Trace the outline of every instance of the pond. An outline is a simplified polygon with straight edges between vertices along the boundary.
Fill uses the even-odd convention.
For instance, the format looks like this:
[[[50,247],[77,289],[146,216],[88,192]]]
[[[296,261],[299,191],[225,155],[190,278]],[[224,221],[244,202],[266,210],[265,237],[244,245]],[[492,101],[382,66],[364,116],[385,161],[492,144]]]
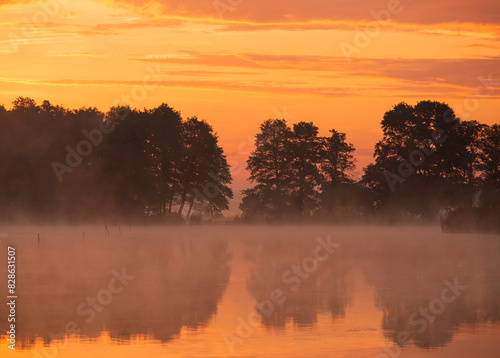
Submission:
[[[499,235],[443,234],[438,227],[419,227],[247,226],[216,225],[184,227],[109,227],[109,235],[101,227],[3,227],[1,240],[0,297],[1,356],[52,357],[222,357],[226,356],[243,357],[496,357],[500,348],[500,241]],[[11,348],[8,317],[11,311],[7,279],[8,247],[15,249],[15,352]]]

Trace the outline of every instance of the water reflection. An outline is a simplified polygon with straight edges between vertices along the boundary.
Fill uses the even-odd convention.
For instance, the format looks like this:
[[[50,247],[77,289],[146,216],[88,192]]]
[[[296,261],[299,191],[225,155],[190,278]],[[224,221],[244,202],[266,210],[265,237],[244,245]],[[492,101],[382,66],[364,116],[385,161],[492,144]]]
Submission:
[[[187,231],[183,234],[128,234],[80,239],[60,234],[42,240],[40,245],[30,238],[20,237],[15,241],[18,251],[18,348],[32,349],[36,338],[42,338],[47,346],[56,339],[64,337],[69,323],[74,322],[72,334],[80,339],[97,342],[103,333],[116,342],[127,343],[142,337],[169,345],[177,341],[181,331],[186,330],[211,332],[211,343],[220,345],[224,356],[228,353],[223,341],[223,332],[235,332],[237,316],[247,317],[249,312],[239,308],[246,300],[259,303],[271,299],[273,291],[280,289],[286,299],[267,314],[249,304],[260,316],[263,331],[274,334],[267,344],[293,325],[295,340],[303,331],[322,336],[327,341],[343,334],[364,336],[358,332],[368,332],[379,326],[380,337],[404,346],[431,348],[449,345],[461,324],[477,325],[488,322],[498,323],[500,319],[500,241],[495,236],[444,235],[425,229],[398,230],[394,229],[372,230],[327,228],[313,229],[303,228],[285,232],[278,228],[241,228],[231,231],[220,228],[209,234],[202,229]],[[431,303],[441,298],[446,281],[455,281],[467,286],[453,302],[446,303],[442,311],[427,319]],[[347,314],[355,298],[368,308],[374,300],[376,307],[370,309],[364,322],[356,322],[356,329],[335,332],[341,322],[349,319]],[[324,239],[328,233],[340,246],[324,260],[311,263],[319,244],[315,239],[319,232]],[[102,290],[110,290],[110,280],[116,277],[116,271],[134,277],[118,292],[108,297]],[[360,291],[361,280],[373,289],[373,297]],[[401,343],[397,336],[406,331],[411,340]],[[233,292],[230,300],[224,300],[229,287]],[[6,317],[6,307],[1,307],[0,316]],[[0,267],[0,275],[4,275],[6,267]],[[1,295],[7,295],[3,286]],[[213,326],[216,319],[222,322]]]
[[[269,317],[261,314],[263,322],[268,326],[283,327],[289,318],[297,325],[311,325],[316,322],[318,313],[326,311],[331,313],[332,321],[343,316],[352,295],[353,282],[349,281],[347,274],[352,270],[361,269],[368,283],[375,288],[375,303],[383,312],[382,328],[385,336],[400,345],[414,344],[422,349],[443,346],[452,340],[454,332],[461,323],[474,324],[499,321],[500,305],[498,298],[500,294],[500,244],[497,238],[485,236],[421,236],[406,232],[406,236],[387,236],[367,233],[363,235],[335,238],[342,245],[333,256],[324,262],[319,262],[318,267],[308,278],[301,280],[301,287],[293,293],[282,275],[290,268],[301,264],[305,258],[312,255],[316,242],[310,238],[306,240],[287,238],[269,238],[248,244],[248,256],[254,265],[248,284],[249,291],[258,303],[269,298],[273,290],[280,289],[288,293],[286,301],[277,307]],[[407,338],[397,338],[400,333],[405,334]],[[458,294],[452,293],[455,285]]]
[[[96,242],[56,239],[44,241],[37,249],[30,249],[31,243],[18,243],[19,299],[17,318],[19,348],[30,348],[36,337],[42,337],[47,346],[54,339],[62,338],[70,327],[73,333],[91,340],[97,339],[105,330],[113,340],[125,342],[135,335],[144,335],[156,340],[167,342],[180,332],[183,327],[195,330],[206,325],[217,312],[217,303],[221,300],[230,276],[230,256],[227,240],[168,239],[113,240],[107,239],[96,246]],[[130,278],[120,292],[122,275]],[[110,290],[119,292],[110,294]]]
[[[266,301],[272,301],[272,292],[276,290],[283,292],[284,302],[274,305],[272,312],[268,309],[257,309],[265,326],[284,327],[289,320],[294,324],[300,326],[310,326],[317,322],[318,314],[324,312],[331,314],[332,319],[343,316],[350,299],[352,283],[346,279],[346,274],[352,267],[352,262],[348,261],[346,256],[340,255],[334,252],[330,254],[313,238],[270,238],[251,240],[247,241],[247,258],[253,263],[248,284],[248,289],[254,299],[261,305]],[[323,261],[313,263],[315,248]]]
[[[367,280],[376,288],[376,303],[383,311],[382,327],[386,336],[401,345],[397,338],[400,332],[408,332],[414,344],[422,348],[427,348],[443,346],[452,340],[454,331],[463,323],[474,324],[499,321],[500,307],[498,299],[500,292],[500,243],[496,237],[480,236],[475,237],[458,235],[446,236],[423,237],[416,241],[411,238],[381,238],[369,245],[360,245],[360,254],[364,256],[362,264]],[[458,283],[458,297],[452,302],[454,294],[448,283]]]

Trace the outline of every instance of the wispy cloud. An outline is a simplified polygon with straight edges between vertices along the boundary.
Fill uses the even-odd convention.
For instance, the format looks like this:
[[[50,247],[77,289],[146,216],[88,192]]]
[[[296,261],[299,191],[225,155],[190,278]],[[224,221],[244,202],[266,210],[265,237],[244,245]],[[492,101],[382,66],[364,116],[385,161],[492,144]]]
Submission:
[[[107,55],[90,53],[54,53],[56,54],[51,54],[48,56],[55,57],[94,57],[99,58],[108,57]]]
[[[157,86],[167,88],[198,88],[212,91],[216,90],[252,92],[265,94],[304,95],[333,98],[334,97],[351,97],[355,96],[374,97],[391,97],[398,96],[404,98],[421,98],[424,92],[426,97],[436,97],[459,98],[467,96],[473,87],[471,78],[471,85],[461,85],[440,77],[433,77],[429,74],[421,76],[416,72],[412,75],[405,72],[404,66],[398,70],[397,61],[384,64],[375,69],[375,60],[371,65],[373,74],[383,78],[399,80],[395,82],[381,82],[377,85],[358,84],[347,87],[334,82],[323,84],[311,84],[307,82],[295,81],[269,81],[246,79],[226,81],[216,80],[211,81],[205,80],[177,79],[176,75],[186,75],[181,73],[168,74],[170,79],[158,82]],[[33,86],[39,86],[96,87],[128,87],[140,85],[143,81],[125,80],[104,80],[100,79],[92,80],[83,79],[33,80],[5,78],[0,78],[0,82],[21,84]],[[496,86],[497,90],[490,98],[500,98],[500,87],[496,78],[491,77],[492,87]],[[479,79],[475,78],[473,82],[476,86]],[[199,77],[203,75],[203,71]]]
[[[462,59],[376,59],[366,58],[354,59],[347,63],[343,57],[302,55],[276,55],[249,53],[230,54],[226,53],[203,53],[192,51],[185,51],[189,58],[136,59],[140,61],[148,61],[197,66],[239,68],[269,70],[278,71],[291,70],[313,72],[321,72],[320,76],[333,78],[359,76],[366,77],[382,77],[405,81],[413,83],[426,84],[433,83],[439,86],[443,85],[461,87],[472,87],[477,85],[478,77],[492,74],[499,76],[498,72],[500,57],[496,57],[473,59],[468,58]]]
[[[400,1],[402,11],[387,21],[380,22],[377,14],[387,10],[387,0],[363,0],[354,2],[317,0],[301,1],[278,0],[271,2],[264,0],[243,1],[227,18],[221,19],[214,8],[213,1],[198,0],[96,0],[109,6],[125,9],[127,15],[116,15],[116,21],[104,22],[89,26],[86,30],[78,32],[83,35],[104,34],[114,34],[120,29],[161,28],[178,28],[190,23],[212,26],[212,31],[236,31],[240,32],[277,30],[290,31],[334,30],[354,31],[365,26],[381,26],[383,30],[442,36],[461,36],[481,39],[500,40],[500,18],[494,14],[500,13],[500,3],[492,0],[480,0],[473,2],[462,0],[439,2],[428,0],[413,1],[407,0]],[[76,11],[69,11],[59,16],[63,20],[70,20],[77,16]],[[66,26],[65,22],[51,26]],[[3,3],[19,3],[12,0]]]
[[[316,0],[301,1],[277,0],[271,2],[267,0],[254,0],[250,1],[244,1],[232,11],[228,12],[227,18],[231,20],[246,21],[254,23],[285,22],[290,22],[318,20],[349,20],[370,21],[374,19],[372,13],[387,9],[388,5],[387,0],[332,1]],[[401,0],[399,6],[403,9],[394,20],[401,23],[417,24],[466,23],[489,24],[500,24],[500,19],[497,15],[500,11],[500,2],[493,0],[477,0],[473,2],[466,0],[450,0],[446,1],[424,0],[415,1],[407,0]],[[147,16],[158,16],[162,15],[190,17],[195,18],[217,18],[218,16],[212,1],[196,0],[99,0],[104,3],[129,9]]]
[[[70,19],[72,19],[77,17],[77,13],[74,11],[70,11],[65,13],[64,13],[60,15],[61,18]]]

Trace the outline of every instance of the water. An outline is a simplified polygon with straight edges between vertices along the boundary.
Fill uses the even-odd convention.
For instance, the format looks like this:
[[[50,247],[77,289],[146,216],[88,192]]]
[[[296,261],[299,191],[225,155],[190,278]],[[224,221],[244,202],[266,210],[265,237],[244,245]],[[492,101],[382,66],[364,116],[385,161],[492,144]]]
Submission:
[[[17,259],[16,352],[8,350],[7,336],[2,337],[0,349],[1,356],[52,357],[167,357],[444,357],[497,357],[500,345],[500,237],[491,235],[443,235],[438,228],[396,227],[265,227],[209,226],[205,227],[167,228],[112,227],[108,237],[102,228],[2,228],[10,236],[1,239],[0,300],[7,303],[6,261],[8,244],[15,246]],[[4,333],[7,329],[8,306],[2,303],[0,311],[0,327]]]

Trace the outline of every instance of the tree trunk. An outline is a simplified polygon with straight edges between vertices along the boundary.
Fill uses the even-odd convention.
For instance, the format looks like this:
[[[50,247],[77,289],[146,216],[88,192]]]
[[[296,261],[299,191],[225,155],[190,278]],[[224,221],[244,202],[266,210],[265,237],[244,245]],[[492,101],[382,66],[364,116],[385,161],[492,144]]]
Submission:
[[[172,211],[172,208],[174,195],[172,192],[172,194],[169,201],[168,211],[169,215],[170,215]]]
[[[181,203],[178,211],[179,212],[177,213],[182,215],[182,212],[184,207],[186,195],[186,192],[184,192],[181,198]]]
[[[187,218],[190,218],[190,216],[194,203],[195,200],[194,197],[193,197],[190,203],[190,204],[187,214]]]

